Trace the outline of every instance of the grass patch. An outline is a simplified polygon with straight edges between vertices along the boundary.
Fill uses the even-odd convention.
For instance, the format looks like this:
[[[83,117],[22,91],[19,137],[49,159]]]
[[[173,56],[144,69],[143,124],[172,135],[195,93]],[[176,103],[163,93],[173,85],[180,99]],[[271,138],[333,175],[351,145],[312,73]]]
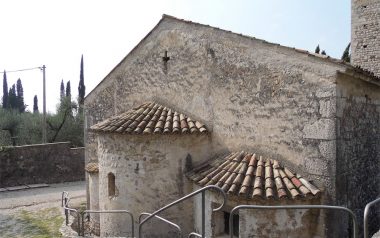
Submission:
[[[20,227],[20,237],[40,238],[61,237],[59,230],[64,220],[58,208],[47,208],[35,212],[31,212],[23,210],[15,216],[17,223]]]

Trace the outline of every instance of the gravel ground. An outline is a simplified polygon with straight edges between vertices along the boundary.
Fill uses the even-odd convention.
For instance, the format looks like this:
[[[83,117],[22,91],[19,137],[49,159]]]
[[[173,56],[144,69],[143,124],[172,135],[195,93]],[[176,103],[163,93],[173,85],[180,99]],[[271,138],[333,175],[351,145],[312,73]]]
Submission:
[[[0,193],[0,237],[37,237],[41,238],[46,237],[60,237],[59,229],[61,226],[64,220],[63,212],[61,206],[61,195],[62,191],[68,191],[71,198],[70,205],[78,205],[85,202],[85,181],[80,182],[76,182],[57,184],[52,184],[45,188],[36,188],[23,190],[19,191],[3,192]]]

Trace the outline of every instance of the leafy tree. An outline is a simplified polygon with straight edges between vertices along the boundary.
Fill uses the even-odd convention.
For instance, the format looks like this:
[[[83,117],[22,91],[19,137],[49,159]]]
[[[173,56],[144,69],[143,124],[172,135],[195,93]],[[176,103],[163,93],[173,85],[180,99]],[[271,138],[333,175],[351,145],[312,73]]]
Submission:
[[[84,77],[83,64],[83,54],[81,58],[80,69],[80,79],[78,89],[78,103],[80,108],[82,107],[84,103],[85,91]]]
[[[73,116],[73,110],[76,111],[78,107],[76,103],[69,100],[69,97],[65,97],[65,99],[61,101],[60,105],[58,107],[59,109],[57,114],[49,116],[47,120],[47,125],[48,123],[50,133],[49,134],[49,143],[60,141],[71,141],[74,145],[79,146],[83,146],[83,123],[77,113],[76,117]]]
[[[19,114],[17,111],[13,110],[3,110],[1,111],[0,122],[0,129],[7,132],[8,134],[8,141],[12,141],[12,145],[16,145],[16,140],[18,137],[18,133],[20,130],[19,125],[20,127],[20,119]]]
[[[8,88],[6,72],[4,69],[3,76],[3,101],[2,108],[6,109],[7,107],[8,109],[8,100],[9,96],[8,92]]]
[[[26,105],[24,103],[24,98],[22,82],[21,83],[20,77],[17,81],[16,85],[17,95],[17,107],[20,113],[25,112]]]
[[[64,100],[63,99],[65,96],[65,88],[64,84],[63,79],[62,79],[60,87],[60,100]]]
[[[350,60],[351,56],[349,52],[350,50],[350,42],[345,49],[341,58],[342,60],[346,62],[350,62]]]
[[[322,50],[321,54],[323,55],[327,55],[326,54],[325,50]]]
[[[37,95],[35,95],[33,101],[33,113],[37,113],[38,115],[39,111],[38,106],[38,102]]]
[[[41,143],[42,133],[41,127],[42,125],[42,114],[34,114],[26,112],[24,113],[20,113],[16,110],[9,109],[5,110],[0,108],[0,145],[17,145],[34,144]]]
[[[318,44],[315,50],[315,53],[318,54],[320,53],[320,48],[319,44]]]
[[[14,109],[18,109],[18,102],[17,100],[16,87],[14,83],[10,89],[9,87],[8,98],[8,108]]]

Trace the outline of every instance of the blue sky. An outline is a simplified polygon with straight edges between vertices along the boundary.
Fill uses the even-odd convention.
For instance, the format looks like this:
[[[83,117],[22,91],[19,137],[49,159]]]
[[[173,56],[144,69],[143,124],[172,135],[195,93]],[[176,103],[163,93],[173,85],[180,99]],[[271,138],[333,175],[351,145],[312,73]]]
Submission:
[[[155,0],[124,1],[76,0],[57,1],[45,0],[5,0],[0,2],[1,15],[0,70],[13,70],[46,65],[47,87],[47,106],[49,111],[54,112],[59,96],[59,87],[61,80],[71,81],[72,94],[76,97],[79,78],[80,56],[84,54],[86,94],[90,92],[108,73],[159,21],[164,13],[180,18],[213,26],[288,46],[313,51],[318,43],[331,57],[340,58],[344,49],[350,41],[350,0],[324,0],[315,1],[309,0]],[[8,87],[19,78],[23,81],[25,100],[31,111],[33,95],[37,94],[39,99],[39,108],[42,109],[42,73],[38,70],[19,73],[8,73]]]

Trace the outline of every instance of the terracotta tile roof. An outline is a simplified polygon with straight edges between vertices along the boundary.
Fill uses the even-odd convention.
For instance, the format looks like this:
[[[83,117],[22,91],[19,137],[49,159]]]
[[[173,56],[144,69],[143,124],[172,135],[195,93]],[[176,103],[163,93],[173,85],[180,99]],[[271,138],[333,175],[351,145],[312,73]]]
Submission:
[[[180,133],[184,134],[189,133],[193,134],[198,133],[207,133],[208,131],[205,125],[197,121],[196,121],[185,115],[176,111],[153,102],[149,102],[135,108],[119,115],[112,117],[92,126],[89,130],[101,132],[111,132],[133,134],[159,134]]]
[[[99,172],[99,168],[98,163],[88,163],[85,167],[85,171],[87,171],[89,173],[97,173]]]
[[[227,194],[239,196],[250,199],[290,199],[292,200],[306,198],[314,198],[320,195],[321,191],[299,175],[292,172],[287,168],[281,166],[277,160],[258,158],[255,154],[251,154],[243,152],[236,152],[225,157],[210,161],[194,169],[187,174],[188,178],[201,186],[215,185],[223,189]]]

